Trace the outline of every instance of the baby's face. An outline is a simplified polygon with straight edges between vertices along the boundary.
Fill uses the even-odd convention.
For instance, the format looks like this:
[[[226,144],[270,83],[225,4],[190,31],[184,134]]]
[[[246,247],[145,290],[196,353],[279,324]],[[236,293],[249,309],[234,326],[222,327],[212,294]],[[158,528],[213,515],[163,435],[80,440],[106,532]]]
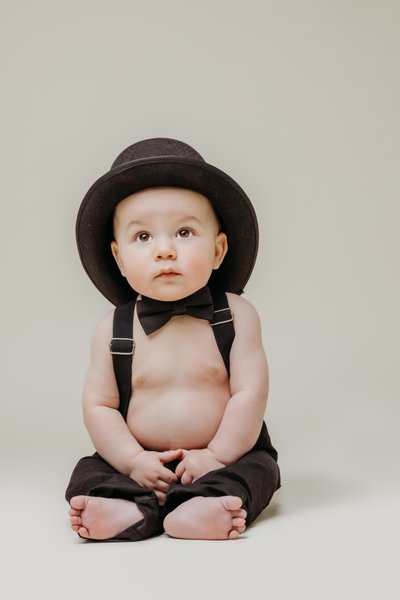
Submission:
[[[112,252],[122,274],[137,293],[159,300],[175,300],[188,296],[206,285],[213,270],[219,267],[227,251],[227,242],[226,235],[219,231],[219,226],[214,212],[208,199],[199,193],[187,189],[168,187],[146,189],[133,194],[119,203],[114,214],[114,230],[115,240],[111,245]]]

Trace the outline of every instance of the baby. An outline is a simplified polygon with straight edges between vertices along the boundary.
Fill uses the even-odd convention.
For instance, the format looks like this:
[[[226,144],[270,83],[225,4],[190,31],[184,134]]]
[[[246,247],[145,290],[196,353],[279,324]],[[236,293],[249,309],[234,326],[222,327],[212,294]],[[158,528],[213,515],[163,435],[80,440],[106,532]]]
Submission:
[[[198,539],[236,539],[268,504],[280,482],[277,454],[272,446],[263,420],[267,401],[268,373],[258,315],[252,305],[240,296],[253,267],[257,250],[258,232],[254,211],[244,191],[226,174],[206,163],[192,147],[175,140],[159,138],[141,141],[126,149],[116,160],[110,171],[96,182],[85,196],[77,219],[77,239],[83,265],[98,289],[118,307],[102,319],[93,333],[90,362],[83,394],[84,421],[97,453],[80,460],[73,473],[66,493],[72,529],[81,537],[96,540],[140,540],[164,532],[172,537]]]

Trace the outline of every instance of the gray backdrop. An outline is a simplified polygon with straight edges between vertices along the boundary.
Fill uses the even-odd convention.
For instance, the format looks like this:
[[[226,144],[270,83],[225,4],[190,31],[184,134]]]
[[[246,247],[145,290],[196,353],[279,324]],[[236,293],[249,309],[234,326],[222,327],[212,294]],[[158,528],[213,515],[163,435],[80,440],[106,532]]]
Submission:
[[[14,593],[24,586],[50,598],[61,580],[61,594],[72,595],[76,589],[106,597],[115,586],[128,593],[131,582],[172,598],[196,582],[192,595],[245,594],[249,578],[275,598],[373,598],[398,599],[400,591],[395,572],[394,536],[398,527],[399,471],[399,147],[399,30],[400,2],[387,0],[187,1],[88,0],[52,1],[0,1],[1,52],[2,282],[1,407],[5,534]],[[245,295],[259,309],[271,375],[267,421],[279,454],[284,484],[266,515],[238,543],[177,542],[164,537],[137,545],[90,545],[77,542],[67,526],[63,491],[73,464],[92,449],[81,420],[80,395],[87,363],[91,330],[110,304],[100,296],[81,268],[74,241],[75,216],[83,195],[126,145],[153,135],[175,137],[191,144],[209,161],[232,175],[248,193],[259,217],[261,240],[257,264]],[[43,564],[49,565],[46,579],[39,575]]]

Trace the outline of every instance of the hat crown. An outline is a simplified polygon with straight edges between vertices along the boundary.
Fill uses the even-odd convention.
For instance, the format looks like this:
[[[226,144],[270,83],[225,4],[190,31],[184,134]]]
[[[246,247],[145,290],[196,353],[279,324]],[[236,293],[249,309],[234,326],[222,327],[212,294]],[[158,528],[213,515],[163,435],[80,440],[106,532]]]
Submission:
[[[182,158],[186,159],[197,160],[205,162],[201,155],[197,151],[187,144],[178,140],[167,138],[152,138],[146,140],[140,141],[128,147],[119,154],[112,165],[112,169],[133,161],[144,159],[155,159],[168,156],[173,156],[178,159]]]

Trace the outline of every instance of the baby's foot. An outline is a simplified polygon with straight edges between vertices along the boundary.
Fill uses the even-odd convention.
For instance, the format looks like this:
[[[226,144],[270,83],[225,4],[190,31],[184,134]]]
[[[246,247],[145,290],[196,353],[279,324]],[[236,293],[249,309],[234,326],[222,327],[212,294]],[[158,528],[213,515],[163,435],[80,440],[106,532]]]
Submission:
[[[98,540],[110,539],[136,523],[143,518],[143,514],[135,503],[121,499],[84,496],[74,496],[70,502],[71,508],[69,512],[72,529],[82,537]]]
[[[170,536],[178,538],[215,540],[220,539],[236,539],[245,529],[245,519],[247,515],[246,511],[241,508],[243,502],[239,497],[231,496],[221,497],[195,497],[183,503],[167,516],[164,521],[164,529]]]

